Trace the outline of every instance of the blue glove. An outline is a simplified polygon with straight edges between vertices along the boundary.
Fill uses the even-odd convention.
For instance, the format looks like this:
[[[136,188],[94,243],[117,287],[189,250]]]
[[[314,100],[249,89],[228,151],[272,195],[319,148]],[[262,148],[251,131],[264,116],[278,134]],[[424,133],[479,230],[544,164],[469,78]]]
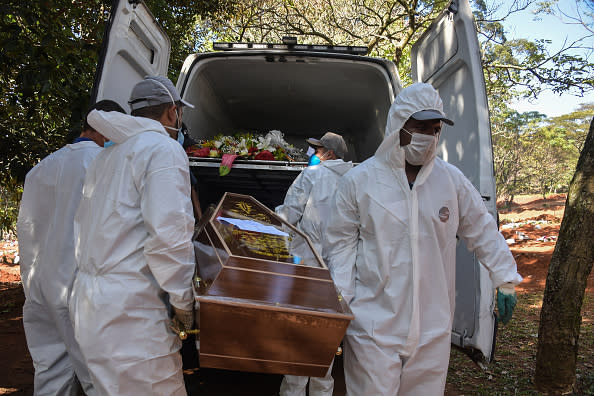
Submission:
[[[497,290],[497,303],[498,307],[499,319],[503,324],[507,324],[511,318],[515,307],[517,302],[517,297],[515,291],[515,287],[511,284],[507,284],[500,286]]]

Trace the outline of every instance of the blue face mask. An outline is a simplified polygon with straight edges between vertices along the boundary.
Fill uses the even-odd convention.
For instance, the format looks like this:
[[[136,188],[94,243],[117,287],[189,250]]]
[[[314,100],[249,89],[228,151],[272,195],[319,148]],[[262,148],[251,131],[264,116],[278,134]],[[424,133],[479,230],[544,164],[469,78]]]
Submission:
[[[183,148],[183,144],[185,139],[183,132],[182,134],[182,129],[181,127],[178,131],[177,140]]]
[[[308,164],[308,166],[311,166],[320,164],[321,162],[320,158],[316,155],[312,155],[309,159]]]
[[[107,148],[115,144],[113,141],[106,141],[105,143],[104,141],[104,146],[102,147]]]

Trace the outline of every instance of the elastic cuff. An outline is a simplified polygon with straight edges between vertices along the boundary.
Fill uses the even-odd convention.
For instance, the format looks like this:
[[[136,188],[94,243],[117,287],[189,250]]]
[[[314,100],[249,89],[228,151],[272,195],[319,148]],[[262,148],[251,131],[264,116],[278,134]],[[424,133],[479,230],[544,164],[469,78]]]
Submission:
[[[512,283],[506,283],[498,287],[498,289],[503,293],[506,294],[514,294],[515,292],[515,285]]]

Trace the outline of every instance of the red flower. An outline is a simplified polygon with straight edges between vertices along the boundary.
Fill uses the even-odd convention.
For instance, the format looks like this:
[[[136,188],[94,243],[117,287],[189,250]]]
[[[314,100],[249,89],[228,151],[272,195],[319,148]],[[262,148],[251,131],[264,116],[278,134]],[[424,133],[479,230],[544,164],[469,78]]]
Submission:
[[[254,159],[259,160],[275,160],[274,156],[271,152],[267,150],[264,150],[260,152],[254,157]]]
[[[253,154],[258,151],[258,148],[254,146],[252,146],[248,148],[248,152],[249,154]]]
[[[202,147],[204,148],[201,148],[196,151],[196,155],[199,157],[208,157],[210,152],[210,148],[206,147]]]
[[[188,156],[195,157],[208,157],[209,155],[210,150],[208,147],[200,148],[195,146],[191,146],[186,149],[186,154],[187,152]]]

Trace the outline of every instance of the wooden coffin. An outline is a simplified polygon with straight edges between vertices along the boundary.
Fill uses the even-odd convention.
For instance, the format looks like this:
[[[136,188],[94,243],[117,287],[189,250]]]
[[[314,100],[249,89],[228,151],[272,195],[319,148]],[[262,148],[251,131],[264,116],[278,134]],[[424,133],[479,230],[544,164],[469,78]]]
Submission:
[[[327,268],[306,237],[252,197],[244,195],[226,193],[217,206],[205,214],[193,238],[197,264],[194,286],[199,304],[200,349],[200,366],[252,372],[316,376],[325,376],[353,315],[337,291]]]

